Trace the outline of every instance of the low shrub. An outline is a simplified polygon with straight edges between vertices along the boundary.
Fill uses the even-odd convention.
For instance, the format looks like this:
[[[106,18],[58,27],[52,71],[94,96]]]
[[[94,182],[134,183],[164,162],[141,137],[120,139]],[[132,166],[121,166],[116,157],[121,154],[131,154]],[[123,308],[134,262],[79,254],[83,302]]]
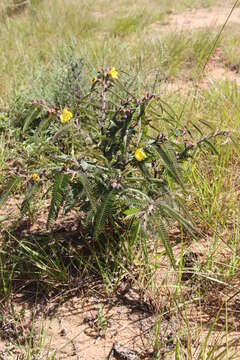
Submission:
[[[22,157],[25,161],[16,165],[14,176],[9,176],[1,195],[0,202],[4,203],[20,182],[25,190],[25,197],[21,206],[21,213],[24,215],[32,212],[32,204],[39,202],[39,196],[46,199],[49,193],[51,197],[46,227],[52,229],[60,211],[66,214],[73,208],[78,212],[82,236],[94,254],[99,254],[107,245],[109,258],[121,248],[127,246],[129,257],[135,257],[131,247],[136,245],[138,237],[159,237],[174,268],[176,264],[168,237],[168,228],[176,221],[194,237],[197,231],[190,218],[184,204],[185,188],[181,168],[183,161],[188,161],[191,151],[205,143],[214,149],[211,139],[222,133],[211,133],[196,140],[191,129],[187,129],[182,126],[177,115],[170,106],[158,96],[148,93],[143,96],[137,96],[134,90],[135,79],[114,68],[105,68],[96,73],[93,79],[87,82],[84,61],[71,59],[62,74],[49,102],[45,99],[33,99],[24,104],[24,108],[17,112],[14,106],[11,115],[17,128],[15,133],[21,146]]]

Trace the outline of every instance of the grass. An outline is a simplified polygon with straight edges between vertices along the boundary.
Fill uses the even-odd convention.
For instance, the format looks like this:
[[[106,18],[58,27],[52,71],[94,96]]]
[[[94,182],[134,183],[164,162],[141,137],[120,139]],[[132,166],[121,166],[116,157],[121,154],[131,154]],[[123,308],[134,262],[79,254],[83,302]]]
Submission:
[[[208,48],[208,38],[204,43],[204,35],[199,32],[199,40],[192,44],[191,36],[184,40],[184,36],[179,36],[177,43],[176,54],[172,52],[176,46],[176,39],[172,44],[172,49],[164,44],[171,45],[172,35],[169,40],[165,40],[165,35],[161,36],[158,44],[153,43],[148,46],[148,41],[144,41],[144,33],[151,24],[161,21],[168,22],[169,12],[175,10],[174,2],[157,1],[147,2],[142,1],[126,7],[124,1],[119,1],[117,8],[109,1],[98,2],[94,5],[90,2],[82,4],[75,0],[68,1],[63,8],[61,0],[48,4],[44,1],[37,2],[33,5],[26,8],[20,15],[4,16],[0,32],[0,65],[2,70],[0,79],[1,85],[1,91],[0,106],[4,107],[10,94],[16,89],[22,89],[31,83],[36,71],[43,66],[48,68],[58,49],[64,43],[75,42],[80,50],[85,49],[87,40],[88,44],[86,51],[91,60],[98,66],[102,64],[104,56],[108,60],[108,56],[105,52],[107,48],[112,61],[117,65],[124,65],[125,58],[134,67],[146,52],[146,62],[151,69],[163,63],[163,69],[175,69],[174,76],[178,68],[178,61],[184,64],[184,59],[189,51],[193,52],[192,56],[198,57],[198,52],[205,52]],[[187,7],[189,3],[180,2],[176,10],[180,11]],[[119,52],[128,54],[123,57],[119,57]],[[150,60],[148,54],[153,50],[153,55]]]
[[[233,359],[234,348],[233,344],[237,318],[234,302],[238,297],[240,262],[239,243],[239,148],[233,145],[230,138],[222,137],[214,141],[218,154],[204,145],[184,167],[184,176],[188,191],[187,208],[201,232],[197,240],[178,229],[170,236],[174,255],[179,266],[176,272],[171,268],[157,235],[155,239],[141,238],[137,246],[128,242],[127,249],[122,249],[114,259],[114,263],[102,263],[98,256],[94,259],[68,234],[36,235],[13,232],[19,221],[15,211],[18,197],[22,197],[23,189],[16,188],[16,202],[1,208],[0,217],[2,244],[0,255],[1,300],[6,306],[15,300],[16,294],[29,294],[27,296],[52,299],[50,295],[72,293],[92,295],[95,287],[106,296],[109,302],[118,296],[119,288],[126,282],[139,290],[142,295],[140,302],[150,310],[154,320],[148,331],[148,349],[152,349],[151,358],[155,360],[172,356],[176,359]],[[89,81],[101,66],[113,66],[136,76],[136,93],[143,94],[157,76],[156,92],[169,102],[174,112],[181,115],[182,124],[198,124],[202,122],[201,128],[204,134],[208,129],[230,131],[235,142],[239,143],[239,88],[233,83],[223,81],[195,90],[195,85],[201,76],[200,70],[207,58],[218,29],[172,34],[163,32],[156,35],[151,29],[151,25],[168,23],[171,12],[196,7],[222,5],[221,1],[178,1],[150,1],[127,2],[122,0],[115,3],[105,0],[94,2],[82,2],[75,0],[48,2],[43,0],[34,2],[19,13],[3,16],[0,31],[0,104],[2,110],[0,120],[0,184],[5,183],[4,171],[9,168],[13,173],[17,162],[24,166],[26,159],[32,159],[32,171],[36,163],[47,166],[49,159],[46,154],[57,151],[55,146],[42,148],[42,153],[36,153],[36,147],[13,131],[8,116],[9,105],[13,119],[19,121],[23,102],[31,98],[48,99],[54,93],[55,85],[63,68],[63,61],[70,55],[67,45],[73,44],[78,55],[88,59]],[[19,349],[24,359],[37,359],[43,351],[45,358],[54,359],[57,354],[51,354],[47,347],[47,334],[36,325],[39,336],[35,338],[33,320],[27,340],[21,345],[20,339],[9,334],[8,341]],[[238,29],[233,26],[226,29],[217,46],[220,50],[220,59],[226,67],[239,71],[239,44]],[[8,309],[2,308],[2,327],[13,323],[17,329],[22,320]],[[99,333],[106,337],[109,324],[101,304],[98,314]],[[171,91],[163,85],[180,80],[191,83],[187,91]],[[43,205],[40,201],[37,215],[33,215],[32,224],[46,213]],[[196,129],[193,142],[201,136]],[[2,1],[0,11],[5,11],[6,5]],[[122,254],[128,258],[123,264]],[[109,245],[108,255],[113,251]],[[101,274],[97,273],[95,261]],[[83,282],[87,276],[89,283]]]

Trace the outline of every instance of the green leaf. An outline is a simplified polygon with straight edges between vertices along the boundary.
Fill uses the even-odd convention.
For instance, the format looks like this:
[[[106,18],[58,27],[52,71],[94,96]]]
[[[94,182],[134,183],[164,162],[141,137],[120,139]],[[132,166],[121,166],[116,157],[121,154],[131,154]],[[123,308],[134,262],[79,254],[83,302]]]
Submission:
[[[126,216],[130,216],[135,215],[139,213],[139,209],[135,208],[131,208],[126,210],[125,209],[124,213]]]
[[[219,156],[220,155],[216,148],[210,141],[206,140],[205,141],[205,142],[209,147],[212,151],[212,153]]]
[[[173,219],[175,220],[187,230],[191,235],[195,237],[196,236],[195,234],[197,231],[197,229],[192,225],[190,221],[186,220],[187,219],[183,217],[179,211],[171,207],[164,203],[161,203],[160,206],[162,210],[166,213]]]
[[[50,123],[50,122],[54,121],[54,120],[56,117],[56,115],[49,115],[51,116],[44,117],[40,122],[38,128],[37,135],[47,128],[48,128],[48,127]]]
[[[63,211],[64,215],[68,213],[71,209],[75,207],[81,196],[83,189],[82,183],[78,182],[73,182],[75,183],[71,183],[71,188],[69,192],[68,192],[64,203],[64,207]]]
[[[48,215],[47,226],[48,229],[51,226],[52,222],[56,220],[58,216],[60,209],[64,202],[70,180],[68,175],[66,174],[58,174],[54,183],[52,193],[52,197],[49,211]]]
[[[180,169],[177,163],[177,160],[175,155],[173,151],[170,147],[170,144],[165,144],[167,143],[160,145],[156,145],[156,148],[159,154],[166,165],[168,170],[176,182],[183,188],[184,188],[184,186],[181,179]]]
[[[78,178],[82,184],[84,189],[84,191],[86,195],[90,202],[92,209],[96,210],[96,200],[94,194],[94,192],[92,186],[89,181],[87,177],[84,173],[80,171],[78,174]]]
[[[23,133],[28,130],[28,129],[32,123],[39,115],[43,110],[42,108],[37,107],[36,106],[30,114],[25,120],[23,128]]]
[[[69,123],[64,125],[57,131],[53,137],[52,136],[51,142],[53,142],[53,143],[66,132],[70,130],[72,128],[72,124],[71,122]]]
[[[103,197],[102,201],[98,207],[97,210],[95,220],[94,233],[94,237],[97,241],[99,236],[103,231],[108,218],[112,210],[113,204],[113,195],[114,191],[112,190],[111,190]]]
[[[29,210],[30,204],[33,199],[35,195],[39,190],[40,186],[38,183],[34,183],[34,184],[29,186],[25,195],[25,197],[22,203],[21,208],[20,210],[22,214],[26,213]]]
[[[129,235],[129,237],[128,244],[130,248],[133,244],[135,244],[139,234],[140,230],[140,220],[135,220],[131,225]]]
[[[146,165],[144,162],[138,162],[138,164],[137,162],[138,166],[146,180],[150,181],[151,176],[150,175]]]
[[[162,221],[160,219],[160,222],[158,228],[158,232],[161,240],[165,249],[166,253],[167,254],[172,265],[175,271],[176,269],[176,264],[172,249],[172,247],[169,241],[168,234]]]

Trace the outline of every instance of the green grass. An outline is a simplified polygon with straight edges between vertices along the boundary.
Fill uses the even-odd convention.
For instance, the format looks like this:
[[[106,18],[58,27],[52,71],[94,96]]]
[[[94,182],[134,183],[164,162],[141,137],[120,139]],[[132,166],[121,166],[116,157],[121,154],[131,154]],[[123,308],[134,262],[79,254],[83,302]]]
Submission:
[[[93,258],[72,238],[62,234],[42,235],[20,235],[13,230],[18,225],[19,217],[5,219],[9,204],[0,209],[1,240],[0,265],[1,300],[8,305],[17,293],[46,296],[68,292],[79,292],[79,283],[83,284],[87,294],[92,295],[91,286],[95,280],[99,292],[106,294],[110,303],[126,279],[143,294],[144,303],[148,305],[155,317],[155,322],[149,333],[149,349],[153,349],[152,358],[157,360],[171,355],[175,359],[205,360],[232,359],[231,337],[236,321],[234,307],[228,298],[238,290],[240,270],[239,228],[239,174],[240,168],[239,147],[234,145],[230,139],[223,136],[213,140],[218,154],[204,144],[184,166],[184,178],[187,185],[187,208],[201,233],[195,239],[180,230],[170,238],[178,269],[175,273],[172,269],[157,235],[154,239],[141,238],[138,244],[126,242],[113,263],[102,262],[98,253]],[[114,66],[121,71],[135,76],[135,94],[144,94],[156,78],[155,92],[171,105],[171,111],[181,115],[181,124],[200,126],[204,136],[210,128],[214,131],[227,130],[238,145],[239,139],[240,92],[236,85],[227,81],[215,83],[208,88],[195,89],[195,85],[202,78],[201,70],[207,59],[215,37],[219,29],[170,34],[165,32],[152,36],[150,24],[167,23],[172,11],[182,11],[189,8],[222,5],[222,1],[159,1],[155,0],[134,2],[99,0],[95,2],[81,2],[76,0],[48,2],[44,0],[34,2],[20,13],[10,16],[2,16],[0,31],[0,185],[4,184],[6,172],[15,170],[16,162],[24,167],[27,162],[32,161],[30,173],[38,166],[50,166],[49,154],[58,153],[53,144],[44,144],[39,153],[31,140],[22,138],[12,127],[9,117],[17,123],[21,121],[21,112],[27,100],[37,98],[54,101],[53,96],[59,87],[58,83],[70,54],[69,45],[73,44],[76,54],[86,60],[89,74],[84,80],[84,84],[90,84],[99,67]],[[220,62],[239,72],[239,38],[238,29],[232,26],[225,30],[217,45],[220,50]],[[35,338],[33,332],[22,346],[17,339],[12,339],[16,347],[20,348],[24,359],[35,359],[45,347],[45,330],[39,331],[39,337]],[[186,91],[172,91],[163,86],[180,80],[192,82]],[[44,204],[40,200],[36,214],[31,220],[34,224],[40,216],[47,216]],[[98,321],[100,330],[105,334],[108,325],[101,307]],[[171,334],[161,338],[162,327],[167,315]],[[196,128],[191,142],[195,142],[202,136]],[[199,313],[193,327],[191,320],[192,313]],[[196,257],[186,266],[186,261],[193,252]],[[16,325],[21,321],[8,310]],[[24,189],[18,187],[15,194],[21,197]],[[6,5],[2,1],[0,11],[5,11]],[[110,245],[107,250],[110,259],[112,250]],[[54,355],[49,354],[49,359],[54,359]],[[12,322],[7,316],[5,322]],[[135,228],[136,236],[140,229]],[[155,124],[159,125],[158,117]],[[84,280],[88,279],[90,286]]]
[[[169,11],[182,10],[188,7],[189,3],[180,1],[175,9],[175,2],[156,1],[148,2],[143,1],[126,6],[125,1],[119,1],[117,7],[110,1],[100,1],[96,3],[84,3],[74,0],[68,1],[62,8],[62,2],[59,0],[48,4],[44,1],[36,2],[36,5],[29,6],[20,14],[10,17],[5,16],[1,21],[0,38],[0,63],[1,69],[0,78],[1,88],[0,105],[5,106],[9,96],[16,89],[22,89],[32,83],[32,78],[37,70],[42,67],[48,68],[56,55],[57,49],[64,44],[75,42],[81,53],[84,49],[90,57],[98,66],[109,59],[105,51],[109,54],[110,60],[118,65],[125,65],[124,62],[136,67],[144,54],[146,58],[145,63],[150,66],[147,70],[163,64],[163,72],[167,69],[175,75],[188,55],[193,68],[208,48],[209,36],[199,33],[199,40],[192,40],[190,35],[186,40],[182,34],[175,40],[170,34],[170,39],[165,39],[165,35],[160,36],[158,44],[153,41],[145,40],[145,33],[151,24],[161,21],[168,22]],[[153,54],[149,60],[149,53]],[[120,58],[119,53],[124,54]]]
[[[240,68],[239,65],[239,30],[237,26],[232,25],[228,30],[224,39],[223,38],[222,51],[222,56],[223,60],[228,67],[234,71],[238,73]]]

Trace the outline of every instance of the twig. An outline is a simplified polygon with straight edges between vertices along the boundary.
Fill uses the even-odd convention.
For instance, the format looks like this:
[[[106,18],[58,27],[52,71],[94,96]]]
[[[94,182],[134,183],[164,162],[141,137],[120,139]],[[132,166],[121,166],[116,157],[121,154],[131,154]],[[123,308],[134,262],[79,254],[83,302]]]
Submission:
[[[224,136],[229,137],[230,135],[229,131],[218,131],[210,135],[208,135],[204,137],[198,141],[194,144],[193,143],[185,147],[185,148],[182,152],[178,154],[177,158],[182,160],[187,153],[187,152],[197,147],[201,144],[209,140],[218,136]]]
[[[106,117],[106,111],[107,91],[108,87],[107,82],[105,77],[104,76],[104,81],[102,95],[102,117],[101,123],[100,125],[102,131],[103,128],[105,123]]]

